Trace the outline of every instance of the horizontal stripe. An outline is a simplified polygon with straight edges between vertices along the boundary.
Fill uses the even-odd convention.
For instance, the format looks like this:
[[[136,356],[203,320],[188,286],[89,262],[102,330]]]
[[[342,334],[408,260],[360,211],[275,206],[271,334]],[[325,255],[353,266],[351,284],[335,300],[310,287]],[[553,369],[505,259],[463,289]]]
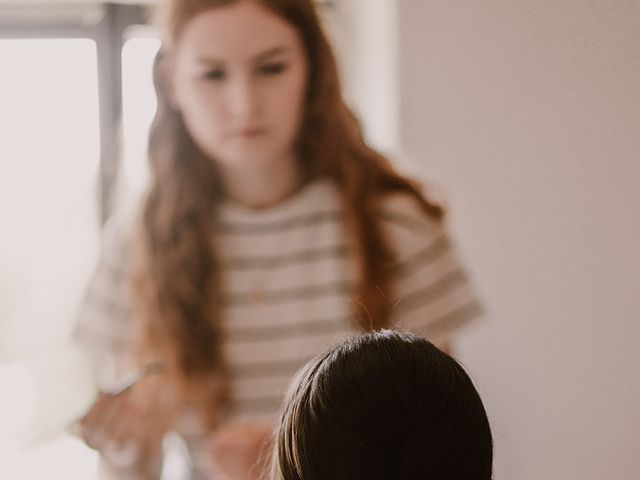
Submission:
[[[481,316],[484,312],[482,305],[477,300],[473,299],[472,300],[449,313],[442,316],[431,322],[428,328],[435,331],[453,331],[477,317]]]
[[[380,219],[386,222],[403,227],[405,229],[414,233],[424,233],[428,220],[426,212],[423,218],[399,212],[386,209],[381,211],[379,215]]]
[[[246,414],[267,413],[275,413],[279,410],[284,398],[284,393],[281,395],[270,396],[264,397],[260,397],[248,399],[234,399],[234,408],[242,411]]]
[[[466,277],[462,270],[456,269],[429,285],[418,290],[403,296],[395,302],[395,308],[404,314],[419,307],[430,303],[445,295],[457,286],[465,283]]]
[[[228,235],[255,235],[278,232],[325,223],[338,223],[342,221],[343,216],[341,211],[337,210],[330,210],[311,213],[307,213],[294,216],[269,222],[259,223],[221,221],[216,224],[216,228],[220,233]]]
[[[231,342],[237,343],[248,342],[271,342],[275,339],[294,338],[298,337],[302,340],[306,337],[315,337],[319,334],[334,333],[349,325],[352,320],[351,317],[342,316],[338,317],[306,321],[302,321],[299,319],[292,319],[292,323],[274,326],[264,326],[229,328],[227,339]]]
[[[428,338],[434,335],[440,335],[452,332],[463,326],[478,317],[482,315],[484,311],[480,303],[473,297],[467,296],[467,300],[454,307],[454,306],[447,311],[441,311],[434,317],[417,318],[413,317],[401,322],[396,323],[397,327],[413,331]]]
[[[132,285],[130,278],[129,272],[121,268],[115,267],[104,262],[100,264],[100,268],[96,269],[93,275],[85,293],[90,289],[104,292],[106,297],[115,298],[124,298],[130,296],[130,289]]]
[[[431,325],[443,318],[447,318],[452,312],[475,300],[474,296],[467,283],[462,283],[449,290],[443,295],[439,297],[407,311],[399,309],[393,312],[394,323],[401,323],[404,327],[419,331],[431,331]],[[439,325],[439,329],[445,325]]]
[[[269,269],[273,269],[285,266],[309,263],[328,258],[341,258],[346,257],[349,252],[349,247],[345,245],[337,245],[328,247],[303,250],[295,252],[289,252],[284,254],[268,256],[239,257],[231,257],[223,262],[222,266],[227,269],[234,270]]]
[[[241,292],[230,293],[223,295],[222,304],[228,307],[266,303],[268,304],[290,302],[292,301],[326,297],[340,295],[344,296],[353,294],[354,286],[348,282],[337,282],[329,284],[312,286],[305,286],[280,290]]]
[[[87,290],[84,300],[86,308],[90,311],[93,309],[103,316],[118,318],[127,318],[131,317],[133,310],[131,306],[128,302],[121,302],[118,300],[124,300],[120,297],[114,296],[113,291],[109,291],[106,295],[102,290],[94,287]]]
[[[127,274],[127,270],[124,266],[125,262],[119,259],[117,263],[112,259],[105,259],[100,266],[101,267],[98,274],[99,275],[108,277],[111,282],[115,284],[121,282]]]
[[[439,237],[436,241],[430,244],[416,253],[394,264],[390,269],[390,274],[396,276],[408,276],[438,260],[448,252],[451,251],[450,243],[447,237],[443,235]]]
[[[270,361],[240,364],[230,367],[231,375],[237,376],[238,379],[247,379],[253,377],[283,377],[281,376],[291,377],[296,372],[308,361],[316,355],[311,355],[304,358],[281,361]]]
[[[76,327],[72,333],[72,338],[78,341],[82,344],[88,345],[94,349],[116,353],[123,352],[130,343],[131,338],[128,334],[124,335],[120,332],[115,331],[111,328],[96,328],[97,324],[85,322],[80,322]]]
[[[275,376],[277,377],[262,376],[264,377],[245,379],[240,379],[233,377],[230,378],[230,388],[234,396],[240,398],[249,398],[258,395],[264,395],[284,392],[287,389],[290,379],[289,377]]]
[[[224,292],[236,294],[246,293],[256,297],[264,296],[264,292],[293,290],[303,287],[322,286],[340,283],[350,283],[355,285],[356,279],[351,259],[337,258],[320,259],[312,263],[286,265],[272,270],[240,270],[224,272]],[[333,316],[333,312],[326,312],[322,316]],[[301,299],[293,299],[297,301]]]
[[[287,363],[291,362],[295,364],[322,352],[329,345],[334,343],[345,334],[351,331],[348,327],[317,334],[315,336],[274,338],[270,341],[238,342],[228,341],[224,347],[224,354],[228,364],[231,369],[267,363]]]

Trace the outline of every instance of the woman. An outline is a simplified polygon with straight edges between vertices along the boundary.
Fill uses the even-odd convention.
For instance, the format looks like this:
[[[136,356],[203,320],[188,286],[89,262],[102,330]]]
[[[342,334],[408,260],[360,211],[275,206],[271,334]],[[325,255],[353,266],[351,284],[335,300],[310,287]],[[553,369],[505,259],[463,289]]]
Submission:
[[[84,439],[103,454],[104,463],[117,476],[150,477],[157,476],[160,440],[165,431],[179,430],[193,452],[201,451],[207,437],[214,439],[204,456],[211,459],[218,478],[247,478],[267,435],[293,372],[343,333],[399,325],[440,342],[479,311],[441,225],[443,209],[425,198],[416,184],[396,173],[387,160],[365,144],[357,123],[341,97],[336,63],[311,0],[171,0],[166,9],[163,44],[154,68],[158,107],[149,142],[152,183],[133,228],[115,219],[107,230],[103,256],[80,313],[76,337],[107,359],[100,362],[117,373],[135,366],[161,363],[163,375],[150,375],[122,396],[102,395],[80,425]]]
[[[285,402],[278,431],[273,466],[273,480],[301,480],[328,479],[337,480],[436,479],[491,480],[493,451],[492,435],[482,400],[465,371],[455,360],[425,340],[411,334],[381,330],[352,338],[322,354],[306,366],[292,384]]]

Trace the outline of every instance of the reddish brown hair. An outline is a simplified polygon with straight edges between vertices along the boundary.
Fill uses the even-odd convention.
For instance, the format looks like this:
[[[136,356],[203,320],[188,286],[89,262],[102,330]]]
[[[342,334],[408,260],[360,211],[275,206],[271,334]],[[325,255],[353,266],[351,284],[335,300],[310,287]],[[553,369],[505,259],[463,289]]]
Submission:
[[[164,46],[156,59],[155,81],[158,98],[158,109],[150,134],[149,149],[152,183],[144,204],[141,222],[142,263],[137,280],[139,305],[144,323],[143,346],[172,356],[178,376],[184,379],[224,378],[224,359],[221,354],[221,321],[216,254],[211,237],[216,206],[223,192],[214,162],[203,154],[190,137],[180,113],[171,105],[162,73],[166,56],[186,25],[194,16],[207,9],[230,4],[237,0],[170,0],[164,15]],[[297,29],[308,58],[309,72],[304,120],[296,146],[301,170],[306,181],[322,177],[331,177],[341,192],[346,226],[355,246],[358,269],[355,315],[363,331],[386,326],[390,315],[389,277],[386,271],[389,255],[377,217],[378,202],[384,194],[403,192],[415,198],[429,216],[438,219],[443,215],[442,208],[424,199],[416,184],[395,172],[388,160],[366,145],[356,119],[342,98],[335,57],[322,29],[313,0],[258,0]]]

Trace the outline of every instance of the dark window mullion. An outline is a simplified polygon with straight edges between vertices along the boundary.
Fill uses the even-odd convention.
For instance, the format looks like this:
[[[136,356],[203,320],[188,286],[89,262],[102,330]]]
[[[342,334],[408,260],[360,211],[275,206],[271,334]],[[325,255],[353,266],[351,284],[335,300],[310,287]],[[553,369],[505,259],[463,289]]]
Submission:
[[[100,199],[101,219],[104,224],[112,212],[115,195],[115,187],[121,162],[122,134],[121,130],[122,108],[122,49],[124,42],[124,33],[129,26],[146,23],[145,7],[130,5],[106,4],[102,21],[96,26],[96,39],[98,47],[98,67],[100,106],[101,156],[100,165]]]
[[[121,93],[121,65],[120,54],[122,43],[115,20],[115,5],[107,5],[100,23],[95,27],[95,36],[97,44],[98,72],[98,82],[100,122],[101,155],[100,162],[100,184],[99,189],[100,217],[103,224],[111,213],[114,187],[118,169],[120,152],[120,122],[122,106]]]

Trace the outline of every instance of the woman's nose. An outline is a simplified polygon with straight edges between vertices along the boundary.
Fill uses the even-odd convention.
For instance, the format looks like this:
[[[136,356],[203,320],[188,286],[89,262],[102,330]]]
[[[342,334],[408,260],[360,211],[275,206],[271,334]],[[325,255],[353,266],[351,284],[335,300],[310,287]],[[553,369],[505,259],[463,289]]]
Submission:
[[[249,120],[257,113],[258,105],[258,94],[257,87],[250,75],[239,75],[228,85],[228,108],[233,117],[238,120]]]

